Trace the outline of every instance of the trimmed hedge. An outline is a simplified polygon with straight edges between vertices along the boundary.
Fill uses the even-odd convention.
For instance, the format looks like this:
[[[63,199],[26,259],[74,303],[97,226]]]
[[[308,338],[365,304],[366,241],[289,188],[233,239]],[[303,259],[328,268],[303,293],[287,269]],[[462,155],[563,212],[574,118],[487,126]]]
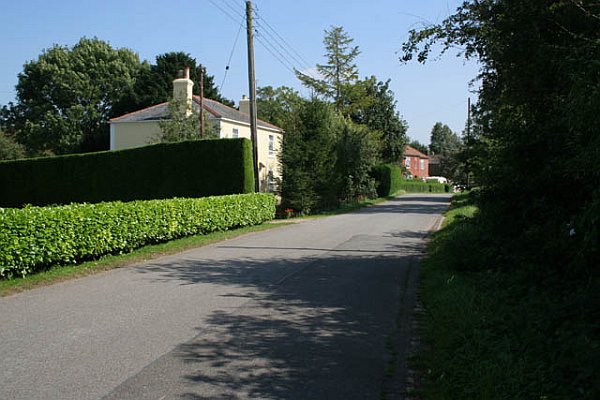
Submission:
[[[392,164],[382,164],[372,168],[371,176],[377,181],[377,193],[379,197],[387,197],[401,190],[412,193],[416,192],[420,193],[427,192],[441,193],[450,191],[450,186],[446,184],[442,184],[437,182],[424,182],[418,179],[412,180],[403,180],[401,168],[399,166]]]
[[[376,190],[379,197],[386,197],[392,195],[401,189],[400,186],[402,179],[402,173],[399,166],[392,164],[382,164],[373,168],[371,175],[376,180],[377,186]]]
[[[420,180],[405,180],[400,183],[399,189],[408,192],[415,192],[419,193],[428,192],[438,193],[449,192],[450,187],[448,185],[436,182],[424,182]]]
[[[22,209],[0,209],[0,277],[7,278],[29,274],[55,265],[68,264],[97,258],[103,255],[127,252],[145,245],[158,243],[185,236],[200,234],[259,224],[273,218],[275,213],[275,198],[272,194],[254,193],[249,194],[208,197],[196,199],[184,198],[127,202],[113,202],[93,204],[76,204],[48,207],[26,207]]]
[[[247,139],[211,140],[164,143],[124,150],[0,162],[0,207],[21,207],[26,204],[37,205],[80,203],[95,203],[105,201],[125,201],[157,199],[250,193],[254,191],[254,181],[251,142]]]

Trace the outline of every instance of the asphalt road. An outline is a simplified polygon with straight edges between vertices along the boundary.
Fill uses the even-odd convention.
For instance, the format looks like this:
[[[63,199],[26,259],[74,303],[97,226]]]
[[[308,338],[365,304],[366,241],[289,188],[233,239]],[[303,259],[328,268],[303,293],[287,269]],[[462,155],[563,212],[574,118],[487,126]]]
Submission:
[[[383,390],[389,392],[392,399],[402,388],[407,342],[418,274],[418,259],[424,247],[424,236],[436,226],[449,201],[448,195],[407,195],[380,205],[349,214],[308,221],[242,237],[152,261],[30,291],[0,299],[0,399],[251,399],[379,399]]]

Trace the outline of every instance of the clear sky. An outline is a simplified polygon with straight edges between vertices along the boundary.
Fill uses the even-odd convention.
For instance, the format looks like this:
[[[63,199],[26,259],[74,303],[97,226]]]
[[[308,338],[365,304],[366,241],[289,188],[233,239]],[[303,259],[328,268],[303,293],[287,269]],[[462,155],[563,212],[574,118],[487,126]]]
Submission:
[[[449,54],[437,61],[431,61],[423,65],[414,62],[404,65],[398,61],[399,51],[411,28],[418,28],[425,22],[439,22],[454,11],[462,0],[253,0],[257,11],[256,74],[258,86],[291,86],[307,94],[289,68],[307,70],[324,61],[323,31],[332,26],[343,26],[361,50],[357,63],[361,77],[374,75],[380,80],[392,79],[390,87],[396,96],[398,110],[409,125],[408,136],[427,144],[432,126],[438,121],[448,124],[457,133],[462,132],[466,119],[468,96],[475,98],[478,84],[470,85],[470,81],[477,75],[478,66]],[[222,83],[229,56],[233,52],[228,74],[221,90],[224,96],[236,101],[248,93],[245,32],[241,32],[236,47],[234,44],[245,9],[244,0],[67,0],[53,1],[41,0],[15,1],[3,0],[0,15],[0,106],[14,100],[17,77],[25,62],[36,59],[42,51],[56,44],[72,46],[83,36],[99,38],[118,48],[125,47],[134,50],[141,58],[154,62],[155,56],[171,51],[183,51],[189,53],[207,68],[218,86]],[[264,46],[276,46],[270,53]],[[281,42],[288,53],[276,45]]]

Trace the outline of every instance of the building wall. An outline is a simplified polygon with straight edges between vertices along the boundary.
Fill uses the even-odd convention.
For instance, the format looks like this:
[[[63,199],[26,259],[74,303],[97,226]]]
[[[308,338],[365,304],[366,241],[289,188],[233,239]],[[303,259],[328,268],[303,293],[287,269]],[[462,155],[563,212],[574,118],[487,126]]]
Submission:
[[[131,122],[111,123],[111,132],[110,150],[118,150],[148,145],[155,137],[159,136],[161,132],[160,127],[157,121],[151,121],[147,122]]]
[[[277,180],[281,181],[281,169],[278,156],[281,152],[282,140],[282,136],[281,132],[276,132],[264,129],[258,128],[258,141],[257,145],[258,149],[259,176],[261,191],[268,191],[269,181],[268,177],[269,171],[272,171],[274,182],[271,183],[277,185]],[[237,129],[238,137],[243,138],[251,139],[250,127],[245,125],[241,125],[228,121],[221,121],[221,129],[220,138],[234,138],[233,130]],[[269,136],[273,136],[273,151],[269,152]]]
[[[280,154],[282,143],[282,133],[258,128],[258,152],[259,176],[261,191],[268,191],[269,181],[268,177],[269,171],[272,171],[273,179],[273,184],[277,185],[277,180],[281,180],[281,168],[279,162],[278,154]],[[150,143],[154,137],[158,136],[161,132],[160,127],[157,121],[150,122],[115,122],[111,123],[111,139],[110,150],[116,150],[144,146]],[[251,139],[250,127],[229,121],[220,121],[220,138],[234,138],[233,129],[237,129],[239,138]],[[269,151],[269,135],[273,136],[273,152]]]
[[[425,178],[429,177],[429,160],[426,158],[422,158],[414,156],[404,156],[404,164],[411,174],[415,177]]]

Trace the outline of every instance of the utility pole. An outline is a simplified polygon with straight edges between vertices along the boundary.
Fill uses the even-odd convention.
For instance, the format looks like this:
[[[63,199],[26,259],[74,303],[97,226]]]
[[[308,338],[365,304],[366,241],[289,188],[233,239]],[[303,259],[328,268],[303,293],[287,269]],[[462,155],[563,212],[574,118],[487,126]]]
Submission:
[[[201,64],[200,66],[199,86],[200,88],[200,139],[204,138],[204,85],[203,81],[204,79],[203,67]]]
[[[468,107],[467,130],[466,157],[466,163],[467,186],[468,191],[471,189],[470,174],[471,173],[470,168],[470,152],[471,140],[470,136],[471,126],[471,106],[470,97],[468,97]]]
[[[254,62],[253,29],[252,2],[249,0],[246,3],[247,33],[248,61],[249,93],[250,101],[249,112],[250,110],[250,122],[254,172],[255,188],[255,192],[259,192],[260,187],[258,163],[257,130],[257,119],[256,96],[256,88]]]

